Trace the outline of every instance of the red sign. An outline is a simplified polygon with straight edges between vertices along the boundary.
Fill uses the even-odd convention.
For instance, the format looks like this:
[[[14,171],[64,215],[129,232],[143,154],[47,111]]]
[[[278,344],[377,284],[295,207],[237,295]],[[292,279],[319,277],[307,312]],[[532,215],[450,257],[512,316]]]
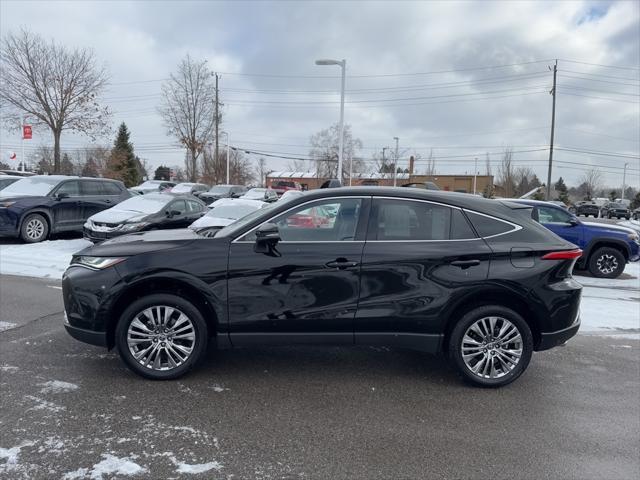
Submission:
[[[23,139],[32,139],[32,126],[30,125],[23,125]]]

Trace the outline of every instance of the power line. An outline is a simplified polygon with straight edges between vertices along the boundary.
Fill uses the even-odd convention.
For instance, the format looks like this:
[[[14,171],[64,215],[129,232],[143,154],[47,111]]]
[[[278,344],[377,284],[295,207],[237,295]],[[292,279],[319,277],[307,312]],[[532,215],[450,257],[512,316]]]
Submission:
[[[561,78],[568,78],[592,82],[611,84],[620,85],[625,86],[640,87],[640,84],[629,83],[623,82],[618,82],[607,80],[603,80],[591,78],[587,78],[580,76],[561,74]]]
[[[604,78],[609,78],[627,80],[638,82],[640,79],[635,77],[624,77],[618,76],[606,75],[595,73],[580,71],[572,70],[568,70],[563,68],[558,71],[572,73],[582,75],[592,76]]]
[[[586,65],[603,67],[607,68],[611,68],[627,70],[638,70],[640,71],[639,67],[624,66],[616,65],[611,65],[592,63],[585,62],[566,59],[559,59],[560,61],[572,63],[577,64],[581,64]]]
[[[621,99],[606,97],[587,95],[580,94],[563,91],[564,95],[568,95],[581,97],[588,98],[606,100],[610,101],[626,103],[639,103],[633,101]],[[558,87],[560,88],[564,88],[562,85]]]

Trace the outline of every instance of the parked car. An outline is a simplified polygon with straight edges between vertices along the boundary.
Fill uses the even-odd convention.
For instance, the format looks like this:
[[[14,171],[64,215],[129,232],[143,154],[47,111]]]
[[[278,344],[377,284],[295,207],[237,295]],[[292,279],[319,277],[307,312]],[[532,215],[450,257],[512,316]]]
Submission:
[[[148,180],[137,186],[130,189],[138,192],[144,194],[152,193],[157,192],[164,192],[168,190],[170,191],[176,184],[175,182],[166,181],[162,180]]]
[[[34,176],[37,174],[33,172],[19,170],[5,169],[0,169],[0,174],[16,176],[23,177],[27,177]]]
[[[180,378],[202,360],[210,340],[222,347],[265,344],[387,345],[447,354],[463,377],[476,385],[498,387],[512,382],[525,371],[534,351],[546,350],[569,340],[579,329],[580,284],[572,278],[572,268],[581,251],[531,219],[531,207],[460,194],[409,189],[364,188],[320,189],[254,212],[218,231],[213,238],[188,229],[129,235],[88,248],[74,255],[62,281],[67,331],[78,340],[117,349],[122,359],[137,374],[154,379]],[[337,212],[329,228],[290,228],[289,218],[305,214],[315,207]]]
[[[302,186],[298,183],[293,181],[281,180],[276,180],[271,183],[271,187],[279,196],[283,195],[287,191],[291,190],[295,190],[302,191]]]
[[[216,185],[206,192],[202,192],[197,197],[207,204],[210,204],[215,201],[222,198],[239,198],[247,192],[247,187],[240,185]]]
[[[624,204],[616,202],[608,202],[601,208],[600,213],[601,217],[611,218],[615,217],[620,218],[630,219],[631,213],[629,207]]]
[[[20,176],[10,175],[0,175],[0,191],[4,189],[6,187],[17,181],[25,177]]]
[[[329,179],[322,183],[320,187],[321,188],[338,188],[342,187],[342,184],[340,180],[336,178],[332,179]]]
[[[33,243],[43,241],[51,234],[67,231],[82,231],[82,227],[87,218],[96,213],[111,207],[131,196],[122,182],[115,180],[54,175],[25,177],[4,188],[0,193],[0,236],[20,237],[24,242]]]
[[[215,202],[206,214],[192,223],[189,228],[196,230],[207,229],[211,234],[220,229],[253,212],[269,205],[270,204],[262,201],[241,198],[239,199],[221,199]]]
[[[291,198],[295,198],[301,196],[305,194],[305,192],[300,190],[289,190],[285,192],[279,197],[279,202],[287,201],[291,199]]]
[[[184,183],[179,183],[173,187],[171,189],[169,193],[176,194],[189,194],[193,195],[197,197],[201,193],[208,191],[210,188],[208,185],[200,183],[190,183],[182,182]]]
[[[576,203],[573,207],[569,209],[571,213],[573,213],[577,216],[583,216],[587,217],[592,216],[595,218],[598,218],[600,209],[596,203],[592,201],[581,201]]]
[[[204,203],[194,197],[182,196],[178,197],[157,193],[151,193],[141,196],[136,196],[124,201],[116,206],[92,216],[85,223],[83,229],[84,238],[96,243],[129,233],[161,229],[174,229],[187,227],[195,220],[203,215],[206,210]]]
[[[128,190],[132,196],[143,195],[144,193],[143,191],[132,189],[134,188],[129,188]]]
[[[640,208],[637,208],[631,212],[632,219],[635,220],[639,220],[640,218]]]
[[[252,188],[239,198],[245,199],[258,200],[269,203],[274,202],[278,200],[278,195],[274,190],[267,188]]]
[[[615,278],[622,274],[627,262],[634,262],[640,260],[640,246],[638,233],[631,229],[615,225],[607,224],[584,222],[561,207],[546,202],[530,200],[512,200],[516,202],[533,206],[532,214],[534,219],[561,237],[577,245],[584,251],[577,263],[577,268],[586,269],[595,277],[610,278]]]

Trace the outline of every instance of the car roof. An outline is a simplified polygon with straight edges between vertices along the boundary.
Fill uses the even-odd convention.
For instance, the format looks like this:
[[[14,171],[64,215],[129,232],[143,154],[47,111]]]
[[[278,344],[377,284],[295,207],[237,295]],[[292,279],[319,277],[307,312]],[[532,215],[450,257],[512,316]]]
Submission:
[[[224,205],[238,205],[261,206],[265,204],[265,202],[259,200],[239,198],[232,199],[230,198],[225,198],[219,200],[215,202],[211,205],[212,207]]]
[[[4,174],[0,174],[0,180],[3,179],[14,179],[19,180],[25,178],[32,178],[30,177],[25,177],[14,175]]]

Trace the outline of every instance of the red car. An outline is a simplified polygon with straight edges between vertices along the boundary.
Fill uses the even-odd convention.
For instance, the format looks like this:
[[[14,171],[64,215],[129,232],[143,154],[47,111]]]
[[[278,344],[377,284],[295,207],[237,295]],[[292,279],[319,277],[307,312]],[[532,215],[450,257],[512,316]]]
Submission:
[[[303,190],[300,184],[294,181],[280,180],[272,181],[271,188],[273,190],[280,196],[285,192],[289,190]]]

